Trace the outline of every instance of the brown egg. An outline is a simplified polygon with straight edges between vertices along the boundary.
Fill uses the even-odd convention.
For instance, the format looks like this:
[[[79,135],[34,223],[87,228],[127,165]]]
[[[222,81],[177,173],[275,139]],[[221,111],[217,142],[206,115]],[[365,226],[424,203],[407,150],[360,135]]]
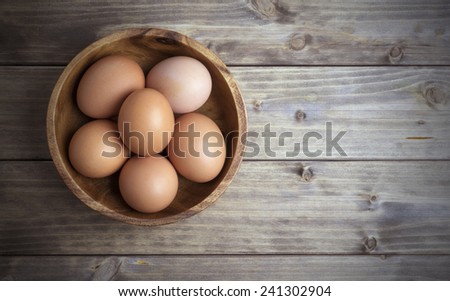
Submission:
[[[76,131],[71,140],[69,147],[69,159],[73,167],[81,174],[87,177],[96,178],[106,177],[116,172],[121,168],[128,158],[128,151],[124,146],[119,136],[116,123],[108,120],[94,120],[84,125]]]
[[[177,56],[163,60],[152,68],[149,72],[146,78],[146,87],[156,89],[166,96],[172,108],[175,113],[185,113],[192,112],[201,107],[207,101],[212,89],[212,78],[207,68],[199,61],[193,58],[184,56]]]
[[[122,139],[127,147],[133,152],[142,156],[149,156],[161,152],[168,144],[173,135],[174,123],[174,116],[169,103],[165,97],[159,92],[154,89],[145,89],[137,90],[127,97],[120,110],[118,118],[118,126]]]
[[[226,145],[222,134],[218,126],[211,119],[204,115],[197,113],[191,113],[180,116],[176,120],[174,134],[168,148],[168,155],[170,160],[176,169],[181,175],[190,180],[196,182],[201,183],[209,181],[215,178],[221,171],[225,161],[226,155]]]
[[[129,206],[138,211],[145,213],[152,213],[160,211],[169,206],[176,196],[178,188],[178,179],[176,171],[167,159],[159,155],[147,157],[133,157],[127,162],[120,173],[119,182],[119,186],[122,196]]]
[[[145,76],[142,69],[136,62],[131,59],[121,55],[110,55],[99,60],[87,69],[80,81],[77,92],[77,103],[80,110],[85,114],[93,118],[109,118],[118,114],[120,107],[127,96],[135,90],[145,88]]]

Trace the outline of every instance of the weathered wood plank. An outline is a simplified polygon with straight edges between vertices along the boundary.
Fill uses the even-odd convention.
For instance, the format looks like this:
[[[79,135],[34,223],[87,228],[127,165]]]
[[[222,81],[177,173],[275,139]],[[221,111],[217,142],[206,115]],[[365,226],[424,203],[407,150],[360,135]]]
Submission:
[[[258,137],[249,137],[248,159],[331,159],[335,160],[406,159],[450,159],[450,68],[443,67],[423,68],[399,67],[343,67],[339,68],[317,67],[312,68],[288,67],[269,67],[255,68],[233,67],[232,71],[240,86],[247,105],[250,132]],[[57,78],[62,71],[61,67],[0,67],[0,124],[4,133],[0,137],[0,159],[50,159],[45,136],[45,122],[48,100]],[[329,156],[326,147],[326,122],[331,122],[333,130],[330,140],[341,131],[347,131],[338,142],[347,156],[341,156],[334,148]],[[262,135],[268,123],[277,136],[270,139],[270,146]],[[323,139],[309,138],[308,152],[302,140],[312,133],[320,134]],[[292,138],[285,138],[283,147],[280,136],[283,132],[292,134]],[[298,154],[294,153],[294,143],[301,143]],[[258,143],[259,151],[252,147],[253,143]],[[322,151],[321,155],[314,155],[315,151]],[[305,116],[298,115],[301,110]]]
[[[259,134],[259,138],[250,137],[248,140],[257,144],[261,151],[253,157],[253,149],[249,148],[247,158],[262,159],[334,159],[342,160],[355,159],[450,159],[450,68],[371,68],[237,68],[233,70],[245,97],[248,110],[250,130]],[[331,149],[332,141],[341,131],[345,132],[338,142],[343,152],[339,153],[336,149]],[[268,123],[276,136],[270,140],[270,150],[267,138],[262,138]],[[283,132],[294,138],[286,138],[282,144]],[[300,145],[299,152],[293,150],[296,143]],[[310,135],[308,146],[303,141]],[[330,123],[330,132],[327,131],[327,123]]]
[[[54,1],[1,1],[0,6],[0,39],[2,46],[0,57],[0,64],[66,64],[80,50],[97,39],[118,30],[131,27],[160,27],[175,30],[197,39],[219,54],[227,64],[272,65],[375,65],[405,64],[422,65],[450,65],[450,3],[440,0],[424,2],[420,0],[411,1],[365,2],[350,0],[335,2],[311,0],[307,1],[279,0],[191,1],[187,2],[173,1],[149,1],[139,0],[123,2],[77,0],[68,2]]]
[[[46,116],[48,103],[53,87],[59,75],[62,71],[61,68],[43,67],[36,67],[16,68],[0,68],[0,115],[0,124],[2,131],[0,138],[0,159],[46,159],[50,158],[47,144],[46,131]]]
[[[57,175],[52,162],[25,162],[3,161],[0,166],[0,255],[97,254],[450,254],[450,161],[394,162],[308,162],[307,166],[292,161],[272,162],[248,161],[244,163],[230,187],[217,202],[206,210],[188,219],[169,225],[154,227],[140,227],[120,223],[98,214],[81,203],[63,184]]]
[[[201,255],[197,256],[149,256],[127,257],[85,256],[22,256],[18,257],[10,256],[0,256],[0,280],[84,280],[150,280],[154,281],[219,280],[223,281],[230,280],[305,281],[376,280],[450,280],[450,256],[445,255],[437,256],[298,256],[283,256],[273,255],[263,256],[241,255],[228,255],[216,256]]]

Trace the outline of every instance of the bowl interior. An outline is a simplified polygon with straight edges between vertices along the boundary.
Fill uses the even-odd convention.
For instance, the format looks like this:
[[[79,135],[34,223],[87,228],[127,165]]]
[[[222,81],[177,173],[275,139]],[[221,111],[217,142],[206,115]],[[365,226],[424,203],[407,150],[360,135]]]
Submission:
[[[77,55],[66,68],[57,83],[50,101],[47,120],[47,127],[50,151],[58,171],[69,188],[84,202],[92,208],[102,213],[125,222],[143,225],[152,225],[169,223],[194,214],[207,207],[217,199],[230,183],[242,159],[243,144],[241,140],[246,131],[246,114],[242,98],[236,84],[222,61],[209,50],[192,39],[175,32],[159,29],[142,30],[136,29],[113,34],[94,43]],[[96,179],[84,177],[71,167],[68,157],[68,147],[71,137],[79,127],[90,119],[79,111],[76,104],[76,89],[83,74],[96,60],[111,54],[123,54],[138,62],[146,74],[150,68],[165,58],[180,55],[190,56],[202,62],[208,69],[212,77],[213,86],[211,95],[206,103],[197,111],[210,117],[218,124],[227,141],[227,158],[224,167],[218,177],[207,183],[200,184],[191,182],[179,175],[179,190],[175,199],[169,207],[159,213],[145,214],[134,211],[123,201],[118,188],[118,173],[106,178]]]

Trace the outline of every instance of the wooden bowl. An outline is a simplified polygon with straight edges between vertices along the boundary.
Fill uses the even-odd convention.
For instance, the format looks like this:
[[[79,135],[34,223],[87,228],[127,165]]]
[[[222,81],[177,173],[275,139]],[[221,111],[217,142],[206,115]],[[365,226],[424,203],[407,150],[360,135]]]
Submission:
[[[224,63],[211,51],[192,39],[179,33],[161,29],[130,29],[113,34],[95,42],[79,53],[67,66],[55,85],[49,104],[47,116],[47,133],[50,152],[57,169],[66,184],[77,197],[91,208],[105,215],[124,222],[140,225],[157,225],[171,223],[198,213],[213,203],[225,190],[232,180],[242,160],[244,146],[243,139],[247,129],[247,118],[244,103],[237,85]],[[223,169],[217,178],[207,183],[200,184],[191,182],[179,176],[179,188],[177,196],[169,207],[158,213],[146,214],[135,211],[126,204],[120,194],[118,187],[118,173],[106,178],[98,179],[87,178],[79,174],[71,165],[68,158],[68,147],[71,137],[79,127],[91,119],[80,112],[76,104],[76,90],[80,79],[89,66],[99,59],[110,54],[123,54],[137,61],[146,73],[157,63],[168,57],[182,55],[192,57],[202,62],[208,69],[212,77],[213,87],[209,100],[197,111],[211,117],[218,125],[226,138],[227,148],[227,157]]]

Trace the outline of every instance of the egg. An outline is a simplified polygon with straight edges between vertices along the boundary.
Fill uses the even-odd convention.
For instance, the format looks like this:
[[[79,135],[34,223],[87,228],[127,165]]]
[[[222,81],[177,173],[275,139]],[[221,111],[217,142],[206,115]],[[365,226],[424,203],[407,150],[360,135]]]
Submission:
[[[194,182],[202,183],[207,182],[213,179],[219,174],[223,167],[226,156],[226,147],[224,138],[219,128],[213,120],[206,116],[198,113],[188,113],[177,118],[173,138],[168,147],[168,156],[177,171],[186,178]]]
[[[141,156],[149,156],[161,152],[168,144],[172,136],[174,128],[174,116],[170,105],[164,95],[153,89],[146,88],[135,91],[127,97],[122,106],[118,116],[118,127],[125,145],[133,152]]]
[[[116,123],[108,120],[94,120],[84,125],[76,131],[71,140],[69,146],[69,159],[74,169],[84,176],[94,178],[99,178],[108,176],[116,172],[121,168],[128,158],[128,151],[124,146],[119,136]]]
[[[118,114],[120,107],[127,96],[135,90],[145,88],[145,75],[139,64],[126,56],[118,55],[110,55],[99,60],[89,67],[82,77],[78,86],[77,93],[77,104],[80,110],[86,115],[93,118],[109,118]]]
[[[211,93],[212,87],[212,78],[207,68],[199,61],[193,58],[184,56],[176,56],[164,60],[160,62],[151,69],[147,75],[146,80],[146,87],[156,89],[166,96],[171,106],[174,113],[185,113],[192,112],[201,107],[207,100]]]
[[[122,169],[119,178],[119,187],[122,197],[128,205],[139,212],[148,213],[152,213],[160,211],[169,206],[176,196],[178,188],[178,179],[176,171],[167,159],[159,155],[145,157],[134,157],[129,160]]]

